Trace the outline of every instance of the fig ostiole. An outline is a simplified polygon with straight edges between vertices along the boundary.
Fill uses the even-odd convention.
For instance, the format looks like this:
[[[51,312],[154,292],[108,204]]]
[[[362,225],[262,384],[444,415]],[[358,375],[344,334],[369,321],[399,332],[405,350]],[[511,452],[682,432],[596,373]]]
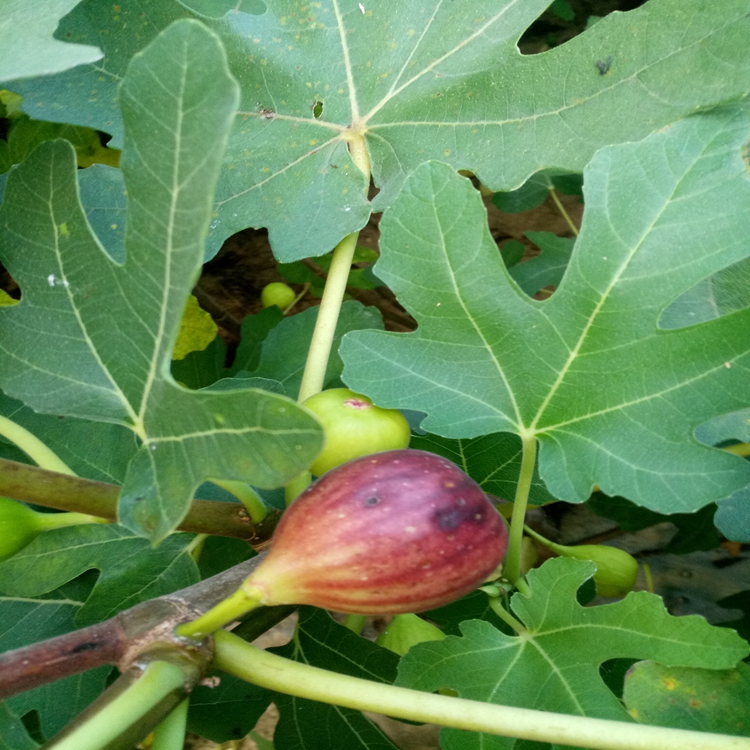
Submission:
[[[558,555],[583,560],[588,560],[594,562],[597,568],[593,578],[599,595],[610,598],[620,598],[632,591],[635,585],[638,573],[638,562],[628,553],[618,548],[604,545],[589,545],[567,546],[554,543],[538,534],[529,528],[525,527],[526,532],[535,539]]]
[[[364,614],[396,614],[418,612],[447,604],[476,588],[495,570],[505,555],[508,538],[505,522],[478,485],[452,462],[429,452],[406,449],[382,452],[355,459],[331,471],[305,490],[285,513],[276,530],[269,554],[236,593],[200,618],[177,628],[178,635],[201,638],[257,605],[306,604],[336,611]]]
[[[410,426],[400,410],[377,407],[368,397],[344,388],[324,390],[305,400],[302,405],[313,412],[324,428],[325,440],[324,449],[310,466],[310,472],[319,477],[339,465],[358,457],[378,452],[407,448],[410,440]]]

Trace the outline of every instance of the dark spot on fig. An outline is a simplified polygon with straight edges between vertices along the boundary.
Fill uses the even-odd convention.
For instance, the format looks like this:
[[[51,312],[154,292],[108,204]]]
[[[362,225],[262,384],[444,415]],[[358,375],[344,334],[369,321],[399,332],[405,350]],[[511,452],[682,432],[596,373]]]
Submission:
[[[376,497],[370,497],[366,499],[365,504],[368,506],[374,506],[380,503],[380,498]]]
[[[476,522],[481,520],[482,516],[476,512],[476,509],[461,506],[455,508],[438,510],[434,516],[436,522],[441,529],[452,530],[456,528],[466,521],[471,521]]]

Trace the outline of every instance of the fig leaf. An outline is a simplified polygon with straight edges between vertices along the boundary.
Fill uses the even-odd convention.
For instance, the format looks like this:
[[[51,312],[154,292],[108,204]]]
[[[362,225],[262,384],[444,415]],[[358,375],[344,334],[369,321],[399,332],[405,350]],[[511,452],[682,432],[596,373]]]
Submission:
[[[370,396],[379,406],[427,412],[421,426],[429,432],[456,439],[503,431],[540,442],[539,473],[551,495],[570,502],[586,501],[596,483],[607,496],[620,495],[660,513],[691,512],[750,484],[750,462],[698,442],[692,433],[703,421],[747,407],[747,378],[750,367],[750,308],[746,307],[701,324],[665,330],[659,327],[660,314],[670,303],[717,270],[748,256],[750,177],[742,156],[750,125],[750,105],[744,103],[688,118],[637,143],[603,148],[584,170],[586,209],[580,234],[561,284],[546,302],[527,298],[511,280],[488,229],[485,206],[473,185],[446,165],[435,162],[418,167],[381,223],[381,258],[374,268],[420,325],[413,333],[358,331],[345,336],[340,352],[345,365],[342,378],[349,388]],[[413,284],[413,278],[429,278],[429,285]]]
[[[599,674],[599,665],[610,658],[625,657],[654,660],[664,664],[715,669],[730,669],[749,652],[748,644],[730,629],[712,627],[700,616],[671,617],[660,598],[647,592],[632,593],[618,603],[586,608],[576,603],[576,590],[595,572],[593,563],[558,557],[529,573],[530,596],[515,593],[510,606],[529,631],[521,636],[507,636],[485,621],[468,621],[461,624],[462,637],[450,636],[442,640],[415,645],[400,661],[398,685],[428,691],[448,687],[456,690],[461,697],[507,705],[624,721],[633,721],[618,698],[606,687]],[[517,740],[464,733],[460,730],[443,729],[441,746],[448,750],[473,750],[481,747],[512,748]]]

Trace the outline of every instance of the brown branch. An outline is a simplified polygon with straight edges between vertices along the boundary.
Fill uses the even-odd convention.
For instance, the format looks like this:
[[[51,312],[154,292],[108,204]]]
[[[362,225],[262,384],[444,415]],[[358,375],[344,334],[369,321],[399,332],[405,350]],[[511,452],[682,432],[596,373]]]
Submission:
[[[0,700],[21,692],[106,664],[117,665],[123,672],[143,654],[157,647],[179,651],[194,650],[195,646],[176,636],[173,629],[178,625],[198,617],[237,589],[245,578],[258,566],[266,553],[262,553],[253,558],[183,590],[138,604],[108,620],[61,636],[0,654]],[[243,636],[254,636],[287,616],[294,607],[258,608],[242,626]]]
[[[0,495],[56,509],[80,512],[113,520],[117,519],[117,503],[121,487],[106,483],[47,471],[38,467],[0,458]],[[177,528],[182,531],[240,538],[259,548],[270,538],[281,514],[279,510],[270,510],[266,518],[259,524],[254,525],[243,506],[238,503],[201,500],[193,500],[186,516]]]

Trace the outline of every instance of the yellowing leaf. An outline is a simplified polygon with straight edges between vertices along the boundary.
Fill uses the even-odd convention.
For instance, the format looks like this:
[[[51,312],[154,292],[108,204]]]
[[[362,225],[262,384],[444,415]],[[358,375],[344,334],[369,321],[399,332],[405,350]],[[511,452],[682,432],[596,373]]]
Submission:
[[[191,352],[205,350],[217,335],[218,329],[216,324],[208,313],[201,308],[196,297],[191,294],[184,312],[180,329],[172,356],[172,360],[182,360]]]

